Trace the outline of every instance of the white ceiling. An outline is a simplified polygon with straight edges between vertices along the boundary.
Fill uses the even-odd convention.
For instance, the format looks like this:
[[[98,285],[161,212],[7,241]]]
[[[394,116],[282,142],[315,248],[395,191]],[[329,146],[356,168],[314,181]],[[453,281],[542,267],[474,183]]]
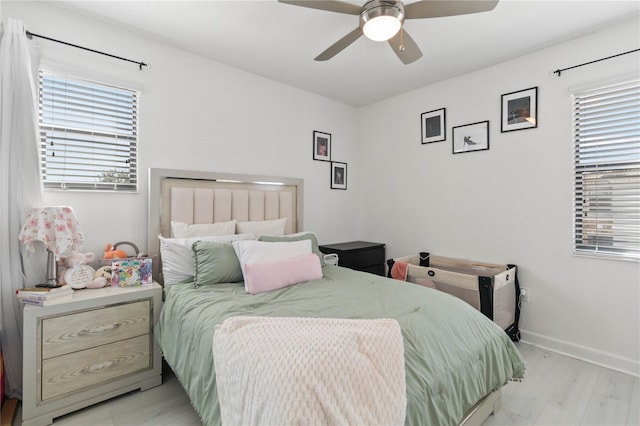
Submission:
[[[454,76],[492,65],[599,29],[613,22],[636,18],[640,24],[640,2],[636,0],[618,1],[583,1],[501,0],[493,11],[452,17],[407,20],[403,26],[420,47],[424,56],[410,65],[403,65],[386,42],[374,42],[362,37],[328,62],[317,62],[312,59],[358,25],[358,17],[283,4],[273,0],[251,1],[185,1],[62,1],[57,4],[132,30],[168,44],[265,77],[355,106],[362,106]],[[139,59],[146,60],[142,51]],[[557,64],[561,67],[574,64]]]

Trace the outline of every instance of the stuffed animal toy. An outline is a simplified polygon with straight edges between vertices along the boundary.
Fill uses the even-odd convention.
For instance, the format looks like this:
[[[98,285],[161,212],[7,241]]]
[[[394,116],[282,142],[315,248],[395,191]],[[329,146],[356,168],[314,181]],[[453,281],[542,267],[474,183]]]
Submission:
[[[62,255],[61,259],[66,267],[71,267],[84,264],[88,264],[94,261],[95,257],[94,253],[89,252],[85,253],[75,252],[77,251],[73,251],[68,255]]]
[[[95,271],[94,279],[91,283],[87,284],[87,288],[101,288],[106,286],[111,283],[112,271],[112,266],[104,266]]]
[[[109,242],[106,246],[104,255],[104,259],[109,259],[126,258],[128,257],[127,253],[123,250],[114,248]]]
[[[66,284],[64,277],[67,270],[76,266],[86,264],[95,261],[95,256],[92,252],[82,253],[73,251],[67,255],[62,255],[58,262],[57,273],[57,279],[59,284],[62,285]]]
[[[84,253],[73,251],[70,254],[61,256],[61,264],[58,268],[58,283],[63,285],[68,284],[72,286],[72,288],[83,288],[92,282],[94,270],[87,264],[95,260],[95,254],[90,252]],[[82,282],[66,282],[69,280],[69,276],[74,276],[73,272],[78,272],[75,276],[85,276],[90,272],[90,277]],[[82,274],[78,273],[82,270]]]

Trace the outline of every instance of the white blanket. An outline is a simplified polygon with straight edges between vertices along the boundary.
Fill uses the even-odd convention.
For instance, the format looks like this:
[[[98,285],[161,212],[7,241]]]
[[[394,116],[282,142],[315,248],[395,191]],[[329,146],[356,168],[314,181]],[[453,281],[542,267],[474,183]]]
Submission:
[[[393,319],[359,320],[317,318],[231,317],[216,327],[213,342],[213,351],[222,425],[404,425],[406,410],[406,392],[403,341],[399,324]]]

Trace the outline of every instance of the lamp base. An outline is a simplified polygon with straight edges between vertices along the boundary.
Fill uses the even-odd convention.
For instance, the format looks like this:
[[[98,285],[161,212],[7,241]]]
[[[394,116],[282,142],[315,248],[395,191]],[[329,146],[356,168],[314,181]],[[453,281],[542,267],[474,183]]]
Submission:
[[[47,248],[47,256],[46,283],[36,284],[36,287],[43,288],[55,288],[63,286],[57,283],[57,266],[55,258],[53,252]]]

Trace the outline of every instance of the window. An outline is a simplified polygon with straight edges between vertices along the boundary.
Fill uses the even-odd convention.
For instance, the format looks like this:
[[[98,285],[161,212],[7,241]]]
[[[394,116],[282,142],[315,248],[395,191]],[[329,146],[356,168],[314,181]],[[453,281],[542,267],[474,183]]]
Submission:
[[[576,254],[588,254],[631,259],[640,259],[640,80],[634,80],[573,94],[574,172],[574,249]]]
[[[138,95],[137,91],[52,74],[40,70],[39,77],[39,117],[42,173],[45,188],[132,191],[137,191],[137,113]]]

